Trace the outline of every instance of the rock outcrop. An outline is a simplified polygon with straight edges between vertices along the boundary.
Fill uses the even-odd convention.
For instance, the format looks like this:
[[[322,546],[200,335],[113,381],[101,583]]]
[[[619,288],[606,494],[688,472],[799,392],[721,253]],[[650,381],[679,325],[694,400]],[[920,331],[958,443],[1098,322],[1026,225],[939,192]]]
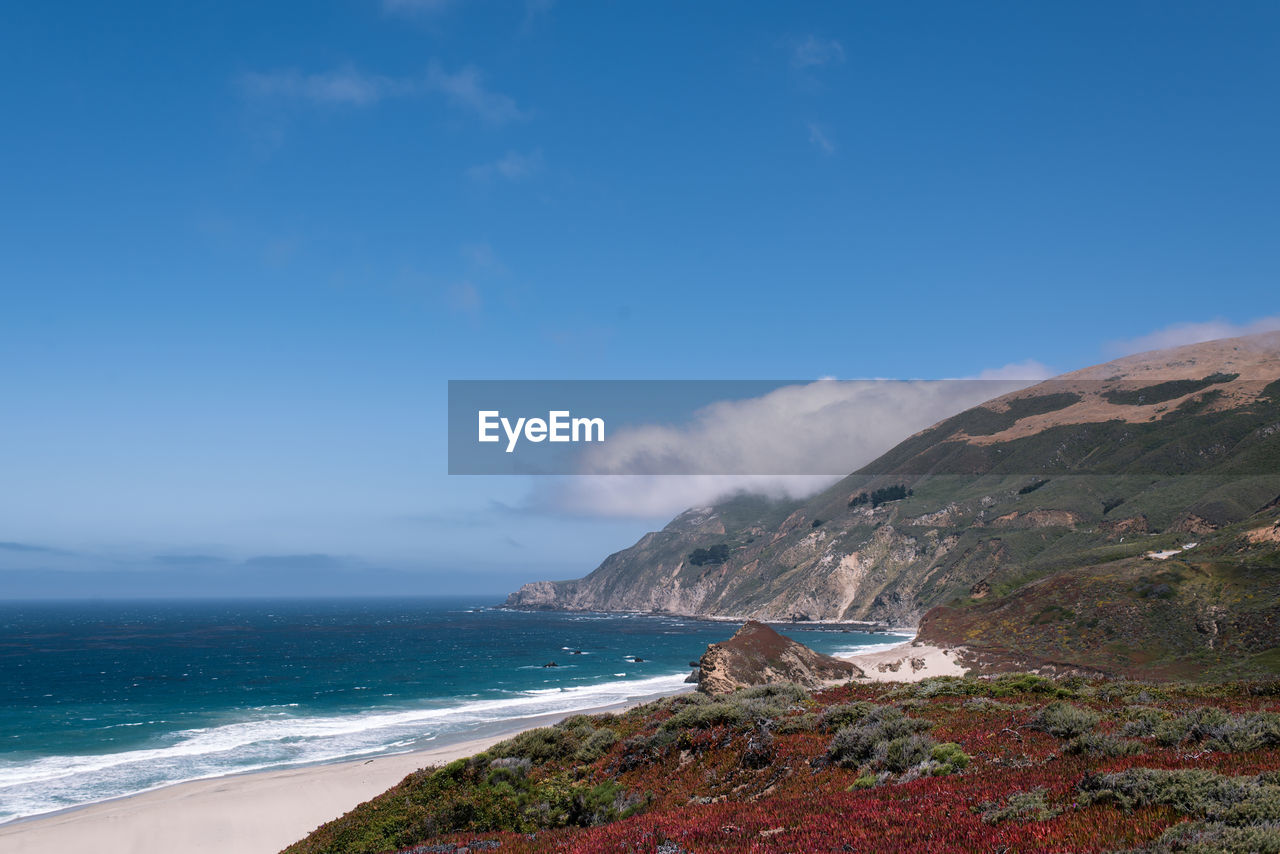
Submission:
[[[788,682],[816,689],[834,680],[850,680],[864,675],[853,663],[819,653],[800,643],[784,636],[765,624],[753,620],[747,622],[727,641],[711,644],[700,659],[697,673],[699,690],[711,694],[729,693],[743,687]]]

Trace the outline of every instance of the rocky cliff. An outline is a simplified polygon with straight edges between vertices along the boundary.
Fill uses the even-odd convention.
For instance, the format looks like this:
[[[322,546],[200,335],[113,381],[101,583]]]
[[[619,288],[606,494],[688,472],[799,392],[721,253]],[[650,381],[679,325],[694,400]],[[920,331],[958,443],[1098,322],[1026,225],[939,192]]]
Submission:
[[[1272,566],[1280,545],[1255,531],[1270,531],[1280,490],[1280,332],[1147,353],[1073,372],[960,413],[906,440],[874,462],[805,502],[773,502],[745,496],[687,512],[630,548],[612,555],[583,580],[529,584],[507,599],[511,607],[618,610],[749,617],[765,620],[868,619],[900,624],[915,623],[935,606],[950,606],[947,624],[933,619],[925,625],[956,642],[961,612],[990,614],[988,635],[998,635],[1013,601],[1036,602],[1040,591],[1079,581],[1075,573],[1110,567],[1153,578],[1146,554],[1202,543],[1174,563],[1194,562],[1198,554],[1226,561],[1244,543],[1252,566]],[[1186,592],[1196,607],[1218,587],[1209,584]],[[1257,654],[1270,636],[1264,632],[1246,645]],[[1084,620],[1121,620],[1124,609]],[[1157,613],[1154,602],[1144,602],[1143,613]],[[1049,623],[1036,612],[1022,617]]]
[[[819,688],[835,680],[847,681],[864,674],[852,663],[819,653],[757,621],[748,621],[727,641],[710,645],[700,659],[697,673],[699,690],[712,694],[730,693],[739,688],[765,684],[794,683],[810,688]]]

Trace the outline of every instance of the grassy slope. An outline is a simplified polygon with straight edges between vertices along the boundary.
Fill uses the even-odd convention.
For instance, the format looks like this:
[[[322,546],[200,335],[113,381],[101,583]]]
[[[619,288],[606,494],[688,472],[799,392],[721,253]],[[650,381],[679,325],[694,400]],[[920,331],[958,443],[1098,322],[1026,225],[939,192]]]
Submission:
[[[994,669],[1006,666],[1053,665],[1135,676],[1212,679],[1280,674],[1280,558],[1273,543],[1251,544],[1247,532],[1270,527],[1280,516],[1274,509],[1205,537],[1196,548],[1162,561],[1133,557],[1058,571],[992,600],[965,599],[930,612],[921,628],[921,637],[930,641],[971,646],[974,660]]]
[[[529,732],[486,753],[441,769],[421,771],[286,850],[291,854],[371,854],[384,851],[453,852],[459,847],[506,852],[645,852],[877,850],[1115,850],[1153,845],[1166,832],[1211,840],[1207,851],[1273,849],[1280,841],[1274,822],[1280,819],[1280,690],[1274,682],[1216,687],[1009,676],[994,680],[934,679],[916,685],[843,687],[813,695],[783,687],[712,700],[696,695],[667,699],[623,714],[572,719],[554,728]],[[1164,769],[1205,769],[1193,778],[1170,780]]]
[[[1093,566],[1175,543],[1179,532],[1196,533],[1241,521],[1280,495],[1280,383],[1272,383],[1260,399],[1232,410],[1207,412],[1202,398],[1191,398],[1153,421],[1058,425],[1028,437],[978,446],[963,437],[991,435],[1025,415],[1050,412],[1071,402],[1071,395],[1049,393],[1024,399],[1009,412],[972,409],[909,439],[867,467],[802,504],[737,498],[716,508],[725,531],[672,527],[612,556],[586,579],[566,586],[587,596],[579,606],[642,610],[666,608],[712,614],[912,621],[931,607],[967,597],[978,586],[997,597],[1065,569]],[[871,557],[847,608],[831,570],[842,557],[854,553]],[[848,503],[854,497],[894,483],[912,486],[913,496],[875,508]],[[693,549],[727,544],[731,556],[726,564],[695,566],[687,560]]]

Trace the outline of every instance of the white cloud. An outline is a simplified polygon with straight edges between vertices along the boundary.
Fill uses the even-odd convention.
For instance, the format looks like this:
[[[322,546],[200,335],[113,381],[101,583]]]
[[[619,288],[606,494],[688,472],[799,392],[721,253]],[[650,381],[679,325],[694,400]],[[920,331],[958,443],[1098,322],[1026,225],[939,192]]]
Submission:
[[[1223,319],[1175,324],[1136,338],[1109,342],[1105,348],[1109,355],[1119,356],[1198,343],[1224,338],[1238,337],[1272,331],[1280,330],[1280,314],[1256,319],[1242,324],[1232,323]]]
[[[1056,375],[1060,373],[1037,360],[1030,359],[1015,363],[1010,363],[998,368],[982,370],[975,379],[984,380],[1025,380],[1040,381]]]
[[[550,510],[571,515],[618,518],[657,518],[666,520],[691,507],[703,506],[733,495],[745,493],[764,495],[775,498],[800,498],[809,496],[832,484],[837,478],[830,476],[661,475],[644,476],[613,475],[576,478],[539,478],[528,506],[538,511]]]
[[[345,66],[336,70],[306,74],[293,69],[268,72],[252,72],[241,75],[240,84],[245,92],[253,97],[303,100],[315,103],[357,106],[368,106],[391,96],[411,94],[415,87],[411,81],[362,72],[350,66]]]
[[[792,43],[792,65],[797,68],[805,68],[838,64],[843,63],[845,56],[842,44],[834,39],[821,39],[813,35],[809,35],[805,38]]]
[[[836,146],[820,125],[810,122],[807,126],[809,133],[809,141],[825,154],[829,155],[834,153]]]
[[[457,107],[473,113],[486,122],[497,125],[527,117],[510,96],[492,92],[485,88],[482,74],[473,66],[466,66],[452,74],[433,62],[429,68],[425,80],[425,86],[430,90],[443,94]]]
[[[914,381],[822,381],[780,388],[757,398],[713,403],[697,412],[688,424],[675,427],[657,424],[623,428],[611,434],[605,444],[590,449],[583,457],[584,476],[539,480],[530,505],[584,515],[648,517],[674,513],[740,491],[795,497],[811,494],[878,457],[909,436],[967,408],[1038,381],[1047,370],[1036,362],[997,369],[982,379]]]
[[[245,73],[239,79],[240,88],[249,96],[260,99],[293,100],[319,104],[370,106],[388,98],[440,94],[456,108],[475,115],[483,121],[497,125],[527,117],[511,97],[486,89],[481,71],[473,66],[466,66],[456,72],[449,72],[433,61],[423,76],[394,77],[361,71],[349,65],[332,71],[304,73],[294,69]]]
[[[540,172],[543,166],[543,158],[541,150],[535,150],[525,154],[515,151],[508,151],[504,156],[493,162],[477,165],[468,169],[467,173],[474,181],[488,181],[498,178],[515,181],[521,180]]]

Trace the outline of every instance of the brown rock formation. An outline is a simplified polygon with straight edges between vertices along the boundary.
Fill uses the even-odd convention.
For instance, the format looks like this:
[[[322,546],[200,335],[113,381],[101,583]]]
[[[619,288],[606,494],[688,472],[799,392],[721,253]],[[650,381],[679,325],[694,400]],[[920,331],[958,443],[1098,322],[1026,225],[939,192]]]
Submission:
[[[766,624],[752,620],[746,622],[730,640],[710,645],[699,661],[699,690],[711,694],[728,693],[743,687],[784,682],[792,682],[815,689],[832,680],[847,680],[864,675],[853,663],[821,654],[798,642],[781,635]]]

